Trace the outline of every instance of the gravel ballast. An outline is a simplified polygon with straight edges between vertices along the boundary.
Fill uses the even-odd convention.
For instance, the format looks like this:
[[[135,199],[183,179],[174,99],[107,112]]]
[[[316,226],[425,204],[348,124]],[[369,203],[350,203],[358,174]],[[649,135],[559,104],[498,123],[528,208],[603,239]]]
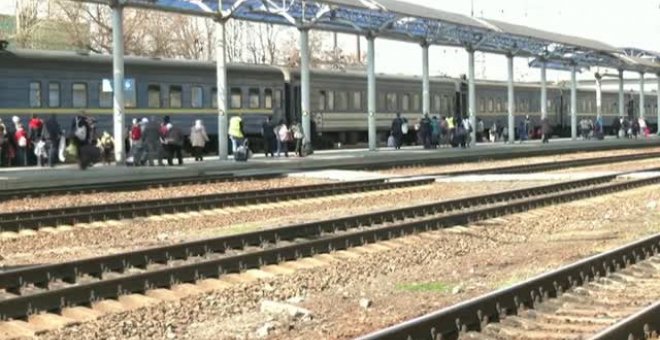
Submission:
[[[97,320],[43,334],[40,339],[148,338],[153,339],[240,339],[257,337],[257,331],[274,339],[351,338],[514,283],[536,274],[659,231],[658,185],[622,193],[554,206],[486,221],[466,228],[460,227],[417,235],[371,247],[374,251],[358,250],[335,254],[321,266],[298,270],[293,273],[235,284],[209,293],[198,293],[176,301],[164,302],[138,310],[103,316]],[[309,311],[312,317],[299,319],[265,314],[259,309],[263,300],[284,301]]]

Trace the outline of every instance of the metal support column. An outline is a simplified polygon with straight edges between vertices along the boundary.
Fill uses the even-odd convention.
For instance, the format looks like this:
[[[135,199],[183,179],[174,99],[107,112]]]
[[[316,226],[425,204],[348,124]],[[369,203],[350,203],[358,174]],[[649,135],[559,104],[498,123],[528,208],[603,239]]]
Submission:
[[[595,73],[596,87],[596,109],[597,117],[601,117],[602,113],[602,85],[601,81],[602,77],[599,73]]]
[[[541,108],[541,119],[545,119],[547,116],[547,82],[546,71],[547,65],[546,61],[542,61],[541,72]]]
[[[377,147],[376,111],[376,88],[375,65],[375,36],[369,34],[367,37],[368,47],[367,56],[368,78],[368,143],[370,151],[376,151]]]
[[[226,54],[226,43],[225,20],[221,18],[215,22],[216,48],[216,79],[217,95],[218,117],[218,147],[220,160],[227,160],[228,156],[228,138],[227,95],[227,77]],[[219,8],[222,8],[222,0],[219,0]]]
[[[508,140],[511,144],[515,142],[515,106],[514,83],[514,58],[512,54],[507,55],[508,83],[508,134]]]
[[[644,119],[645,115],[645,103],[644,88],[645,82],[644,77],[644,73],[640,71],[640,92],[639,97],[640,95],[639,102],[639,117]]]
[[[475,67],[474,50],[468,49],[467,51],[469,56],[468,61],[468,107],[469,121],[472,126],[472,131],[470,136],[472,143],[476,143],[476,105],[475,82]]]
[[[573,65],[571,71],[571,139],[576,141],[577,137],[577,81],[576,77],[577,71],[577,65]]]
[[[305,141],[310,143],[311,139],[311,130],[310,84],[310,65],[309,42],[308,44],[309,36],[309,30],[304,28],[300,30],[300,36],[301,78],[301,97],[302,119],[302,125]]]
[[[423,114],[430,114],[430,91],[429,68],[429,44],[425,42],[421,45],[422,47],[422,56],[423,62],[422,60],[423,72],[423,93],[422,98],[423,102],[422,109]]]
[[[125,161],[125,151],[124,144],[125,128],[124,124],[125,120],[124,113],[125,108],[124,93],[124,51],[123,28],[123,7],[116,2],[112,7],[113,60],[113,118],[114,152],[117,165],[119,165]]]
[[[620,69],[619,72],[619,90],[618,94],[619,100],[618,98],[619,112],[619,117],[624,117],[625,115],[625,105],[624,84],[624,75],[623,73],[624,71]]]

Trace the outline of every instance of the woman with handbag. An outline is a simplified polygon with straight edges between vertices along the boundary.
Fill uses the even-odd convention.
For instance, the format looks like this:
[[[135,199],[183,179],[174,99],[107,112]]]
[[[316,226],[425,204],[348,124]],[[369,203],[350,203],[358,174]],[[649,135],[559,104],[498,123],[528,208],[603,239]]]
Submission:
[[[297,122],[293,122],[295,123],[292,125],[290,133],[293,135],[293,139],[295,140],[295,154],[300,157],[302,157],[302,148],[304,136],[301,125]]]

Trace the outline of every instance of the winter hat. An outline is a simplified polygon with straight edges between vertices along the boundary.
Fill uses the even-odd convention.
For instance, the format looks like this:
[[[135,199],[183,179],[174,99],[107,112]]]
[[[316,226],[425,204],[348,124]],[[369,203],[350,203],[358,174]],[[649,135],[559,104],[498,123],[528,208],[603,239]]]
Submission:
[[[20,122],[20,118],[18,116],[14,116],[13,115],[12,120],[14,124],[18,124]]]
[[[132,120],[132,124],[134,125],[138,124],[138,119],[137,118],[133,118]]]
[[[149,119],[145,117],[143,119],[142,117],[141,123],[147,125],[145,124],[149,123]]]

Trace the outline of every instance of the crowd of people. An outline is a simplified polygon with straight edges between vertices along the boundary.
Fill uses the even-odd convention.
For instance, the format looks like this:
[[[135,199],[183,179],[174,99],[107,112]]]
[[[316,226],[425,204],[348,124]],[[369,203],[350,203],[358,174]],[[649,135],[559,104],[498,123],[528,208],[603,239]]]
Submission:
[[[68,132],[62,129],[55,115],[49,116],[45,121],[34,114],[26,124],[17,116],[13,116],[11,122],[5,123],[0,118],[0,166],[53,166],[57,163],[75,159],[82,170],[99,161],[109,164],[113,162],[115,142],[112,135],[106,131],[98,135],[94,118],[82,115],[76,116],[72,121]],[[183,164],[183,148],[187,136],[190,146],[190,151],[196,162],[203,161],[206,146],[210,139],[202,120],[195,120],[187,134],[166,115],[159,121],[153,117],[133,120],[128,130],[127,163],[136,166],[147,166],[164,165],[165,159],[168,165]],[[488,129],[482,119],[477,119],[474,128],[467,117],[455,116],[437,116],[423,115],[412,125],[398,112],[391,125],[387,146],[399,149],[405,144],[420,144],[426,149],[449,147],[469,148],[473,142],[507,142],[509,138],[509,129],[497,119]],[[313,152],[310,144],[305,141],[304,131],[300,123],[296,121],[289,125],[284,119],[275,123],[268,116],[261,127],[262,148],[266,157],[288,157],[291,148],[298,157],[307,156]],[[552,133],[552,125],[548,119],[542,119],[538,126],[527,116],[518,122],[515,129],[515,139],[521,142],[534,138],[541,138],[543,143],[547,143]],[[613,120],[610,133],[615,134],[617,138],[636,138],[650,134],[647,121],[640,117],[633,119],[618,117]],[[231,143],[231,149],[236,158],[243,153],[246,160],[250,153],[241,116],[234,116],[229,120],[228,133]],[[578,122],[579,133],[583,139],[602,139],[606,133],[603,118],[599,116],[592,120],[585,117]],[[474,129],[476,141],[470,137]]]

